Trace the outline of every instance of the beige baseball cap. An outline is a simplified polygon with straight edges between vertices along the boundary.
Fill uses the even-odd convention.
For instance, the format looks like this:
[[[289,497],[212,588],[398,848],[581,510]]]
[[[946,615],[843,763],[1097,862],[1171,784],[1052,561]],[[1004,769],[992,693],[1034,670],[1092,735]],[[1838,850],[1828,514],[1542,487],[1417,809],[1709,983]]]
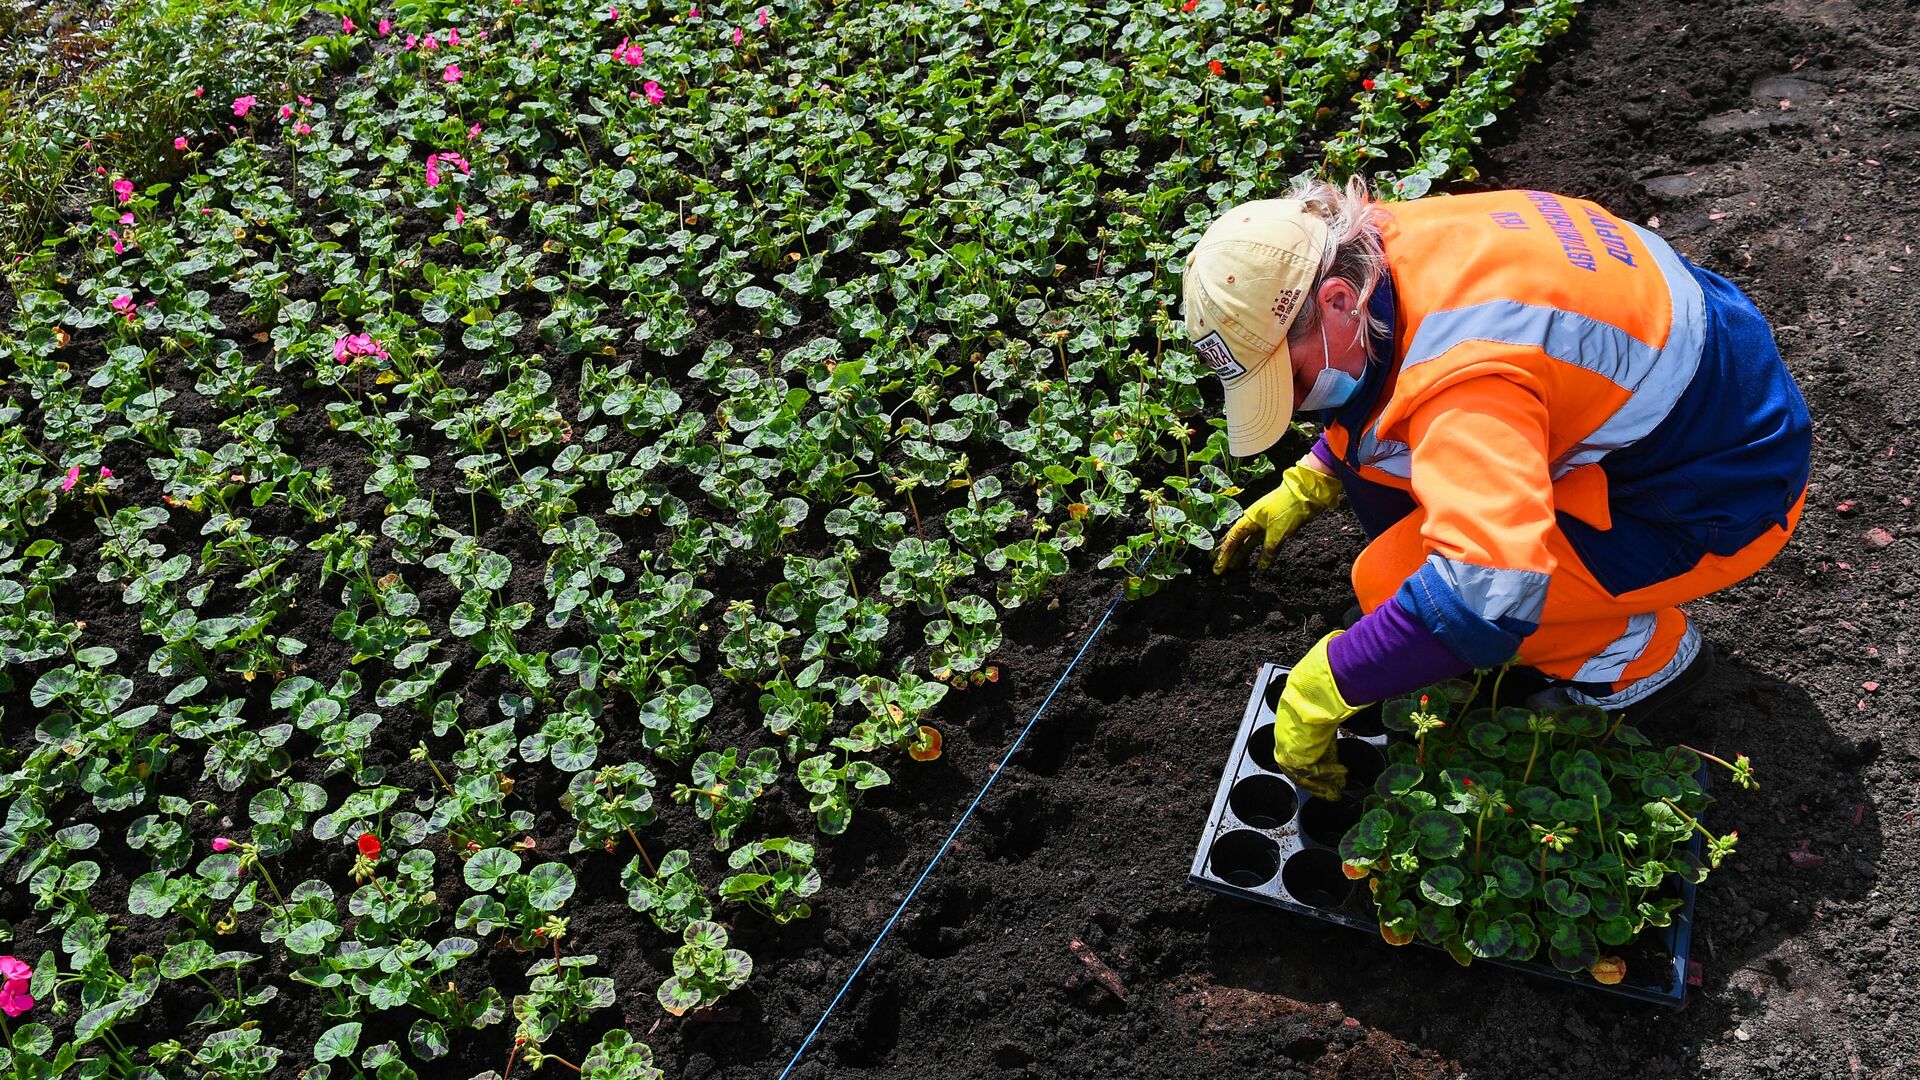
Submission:
[[[1325,220],[1296,199],[1250,201],[1227,210],[1210,226],[1188,256],[1184,276],[1184,312],[1189,335],[1197,353],[1224,385],[1230,452],[1239,457],[1264,452],[1286,433],[1295,401],[1287,333],[1317,275],[1329,230]]]

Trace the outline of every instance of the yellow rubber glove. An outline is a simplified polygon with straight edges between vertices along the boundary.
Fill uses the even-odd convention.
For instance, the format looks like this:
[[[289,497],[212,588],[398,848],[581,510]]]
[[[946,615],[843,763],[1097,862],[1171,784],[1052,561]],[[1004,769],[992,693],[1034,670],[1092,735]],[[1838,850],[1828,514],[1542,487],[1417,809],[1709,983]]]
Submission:
[[[1344,632],[1336,630],[1317,642],[1290,672],[1276,709],[1274,736],[1274,756],[1281,769],[1312,796],[1337,801],[1346,783],[1346,770],[1333,751],[1337,725],[1359,710],[1345,701],[1334,680],[1328,657],[1329,642]]]
[[[1245,561],[1255,536],[1264,536],[1263,546],[1253,563],[1259,569],[1270,565],[1280,544],[1321,511],[1336,504],[1344,488],[1339,480],[1307,464],[1308,457],[1283,472],[1279,486],[1252,505],[1233,525],[1221,543],[1213,569],[1218,574]]]

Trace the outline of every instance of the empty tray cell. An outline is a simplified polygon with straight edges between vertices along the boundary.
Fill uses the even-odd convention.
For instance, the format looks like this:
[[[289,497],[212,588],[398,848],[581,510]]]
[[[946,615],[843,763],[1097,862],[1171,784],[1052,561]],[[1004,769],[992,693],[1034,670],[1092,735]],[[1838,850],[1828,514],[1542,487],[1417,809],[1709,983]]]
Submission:
[[[1336,801],[1310,798],[1302,806],[1299,817],[1300,836],[1329,848],[1337,847],[1342,837],[1361,818],[1364,804],[1361,798],[1346,797]]]
[[[1229,803],[1232,813],[1247,825],[1262,829],[1278,828],[1292,821],[1298,806],[1298,796],[1293,785],[1282,777],[1269,775],[1253,775],[1240,780],[1232,787]]]
[[[1287,860],[1281,874],[1283,888],[1298,902],[1316,908],[1333,908],[1345,901],[1355,884],[1345,876],[1339,856],[1331,850],[1319,848],[1305,848],[1294,853]]]
[[[1262,769],[1277,773],[1279,769],[1274,756],[1274,724],[1265,724],[1256,728],[1249,734],[1246,749],[1249,758]]]
[[[1335,748],[1339,761],[1348,769],[1347,784],[1348,790],[1356,790],[1363,795],[1370,791],[1385,767],[1385,756],[1380,749],[1357,738],[1341,737],[1336,740]]]
[[[1240,888],[1257,888],[1272,880],[1281,867],[1279,845],[1273,838],[1258,832],[1243,829],[1224,833],[1213,843],[1209,856],[1210,869],[1219,878]]]

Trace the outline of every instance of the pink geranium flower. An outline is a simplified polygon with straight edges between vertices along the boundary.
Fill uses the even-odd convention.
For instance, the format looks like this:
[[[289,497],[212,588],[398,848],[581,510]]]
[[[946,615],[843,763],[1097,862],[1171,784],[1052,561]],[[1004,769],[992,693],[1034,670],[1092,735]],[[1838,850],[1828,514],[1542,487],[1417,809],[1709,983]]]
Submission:
[[[125,241],[118,233],[111,229],[108,229],[108,234],[112,240],[113,251],[117,255],[122,255],[125,251]]]
[[[212,839],[211,846],[214,851],[223,853],[229,850],[233,846],[232,843],[227,837],[222,836]]]
[[[33,973],[32,967],[13,956],[0,956],[0,978],[4,978],[4,985],[0,987],[0,1010],[8,1016],[17,1018],[32,1009],[36,1001],[28,991]]]
[[[279,119],[284,121],[292,117],[294,109],[289,105],[282,105],[279,110]]]
[[[99,468],[99,477],[104,480],[112,478],[114,474],[110,468],[103,466]]]
[[[613,50],[613,59],[631,66],[637,66],[643,62],[644,54],[643,47],[636,43],[630,43],[630,38],[623,38],[622,42]]]
[[[420,40],[422,48],[429,50],[436,50],[439,46],[439,42],[434,34],[430,33]]]
[[[442,80],[447,83],[455,83],[460,81],[462,77],[462,72],[458,65],[449,63],[443,71]]]
[[[402,50],[409,51],[415,48],[418,41],[416,34],[409,33],[406,38]]]
[[[136,224],[136,217],[131,213],[123,213],[119,219],[120,224],[130,226]]]
[[[378,35],[383,37],[388,35],[391,30],[391,21],[387,18],[383,17],[378,22],[376,27]]]
[[[75,487],[79,479],[80,473],[80,469],[77,465],[70,468],[67,472],[61,486],[61,492],[69,492]]]
[[[456,204],[456,209],[454,219],[456,227],[463,226],[465,216],[462,204]]]
[[[185,136],[177,136],[173,144],[176,151],[186,151],[189,147],[189,142]]]
[[[476,122],[469,127],[467,135],[471,139],[476,138],[481,134],[482,128],[480,123]]]
[[[249,111],[257,102],[257,98],[249,94],[235,98],[232,104],[232,109],[235,116],[246,117]]]
[[[732,44],[736,46],[741,45],[744,35],[742,28],[736,27],[732,30],[731,37]]]
[[[470,164],[458,153],[443,153],[430,154],[426,164],[426,182],[429,187],[435,187],[439,185],[442,175],[438,166],[443,162],[458,169],[463,175],[471,173]]]
[[[620,17],[619,9],[614,6],[610,6],[608,10],[608,15],[610,20],[618,20]]]
[[[659,105],[664,101],[665,95],[663,90],[656,81],[648,80],[643,85],[643,92],[650,104]]]
[[[757,15],[758,26],[764,29],[769,25],[770,21],[769,8],[763,7],[758,10]]]
[[[355,362],[352,358],[367,356],[371,356],[383,361],[390,358],[386,350],[366,333],[341,336],[336,339],[333,352],[337,363],[345,365]]]
[[[120,179],[113,182],[112,188],[116,195],[118,203],[124,203],[130,201],[134,186],[129,180]]]
[[[344,35],[351,35],[357,30],[356,26],[350,16],[342,16],[341,33]]]
[[[313,129],[304,121],[300,121],[295,128],[296,134],[303,136],[310,134]]]
[[[196,87],[192,92],[192,96],[197,98],[205,96],[205,91],[204,87]]]
[[[690,20],[698,20],[702,18],[700,11],[696,4],[690,7],[687,17]]]
[[[457,28],[450,28],[448,34],[449,46],[456,47],[461,44],[460,34]]]

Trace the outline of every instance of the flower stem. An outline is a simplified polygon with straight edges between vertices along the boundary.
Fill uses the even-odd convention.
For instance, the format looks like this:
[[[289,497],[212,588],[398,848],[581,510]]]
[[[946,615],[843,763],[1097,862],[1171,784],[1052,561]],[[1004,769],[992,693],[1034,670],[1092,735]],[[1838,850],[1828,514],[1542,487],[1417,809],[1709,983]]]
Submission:
[[[648,868],[650,876],[658,876],[657,867],[651,859],[643,845],[631,828],[627,826],[626,831],[632,841],[635,845]]]

